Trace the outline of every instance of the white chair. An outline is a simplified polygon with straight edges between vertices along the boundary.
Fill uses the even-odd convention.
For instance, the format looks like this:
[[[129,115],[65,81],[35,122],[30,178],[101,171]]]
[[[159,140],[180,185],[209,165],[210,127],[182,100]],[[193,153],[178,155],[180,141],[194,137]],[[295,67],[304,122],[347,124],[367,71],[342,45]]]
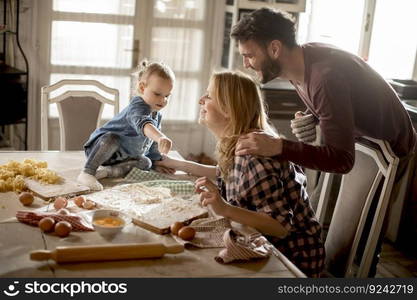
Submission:
[[[347,174],[343,175],[341,185],[325,242],[326,258],[326,270],[331,276],[340,277],[359,277],[364,278],[368,277],[375,251],[390,199],[399,159],[392,151],[388,143],[384,141],[364,137],[362,142],[355,143],[355,162],[352,170]],[[332,174],[326,174],[324,180],[323,187],[316,214],[321,224],[325,221],[325,214],[329,201],[329,191],[331,187]],[[367,220],[371,222],[370,229],[364,225]],[[365,247],[358,247],[362,237]]]
[[[99,127],[104,106],[106,104],[113,106],[114,116],[119,112],[119,90],[110,88],[95,80],[62,80],[52,85],[41,88],[41,103],[42,107],[41,116],[41,150],[48,150],[48,120],[49,116],[48,111],[51,104],[56,103],[58,110],[60,133],[60,151],[75,150],[83,150],[83,145],[94,130]],[[92,90],[75,90],[76,87],[85,89],[86,86]],[[61,93],[57,89],[67,90]],[[53,96],[50,94],[59,94]]]

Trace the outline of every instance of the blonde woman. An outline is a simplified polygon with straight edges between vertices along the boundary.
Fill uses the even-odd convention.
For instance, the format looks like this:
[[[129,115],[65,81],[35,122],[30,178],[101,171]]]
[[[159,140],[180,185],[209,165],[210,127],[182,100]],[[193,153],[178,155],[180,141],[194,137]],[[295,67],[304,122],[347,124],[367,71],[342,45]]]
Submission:
[[[184,171],[201,177],[196,182],[196,189],[204,206],[210,205],[216,214],[226,217],[232,220],[255,228],[262,233],[281,251],[308,276],[318,277],[324,265],[324,250],[321,238],[321,228],[314,215],[305,189],[306,181],[304,175],[299,167],[287,161],[280,161],[275,158],[253,156],[253,155],[238,156],[234,154],[238,139],[241,135],[258,130],[264,130],[274,135],[268,124],[261,95],[257,86],[251,78],[241,73],[227,72],[213,73],[206,93],[199,101],[201,107],[199,122],[207,127],[217,138],[217,146],[218,166],[207,166],[188,161],[182,161],[167,157],[157,163],[166,167]]]

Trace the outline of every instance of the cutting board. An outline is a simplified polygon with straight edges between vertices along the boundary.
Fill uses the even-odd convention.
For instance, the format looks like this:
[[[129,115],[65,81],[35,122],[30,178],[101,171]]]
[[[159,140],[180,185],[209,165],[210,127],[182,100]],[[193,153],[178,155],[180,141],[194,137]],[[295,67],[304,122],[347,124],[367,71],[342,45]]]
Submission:
[[[161,235],[170,233],[170,225],[176,222],[181,222],[185,225],[189,224],[196,219],[208,217],[208,212],[201,212],[203,213],[192,216],[186,214],[180,215],[182,214],[174,214],[168,218],[164,217],[159,219],[158,218],[152,219],[144,219],[132,218],[132,223],[152,232],[156,233]]]
[[[165,234],[170,233],[170,226],[176,222],[181,222],[187,225],[196,219],[203,218],[208,216],[208,210],[200,205],[199,197],[198,196],[192,200],[185,200],[179,197],[173,198],[159,205],[155,205],[152,209],[148,210],[141,214],[141,216],[132,218],[133,223],[143,228],[158,234]]]
[[[48,201],[49,200],[59,196],[73,196],[83,194],[90,192],[89,188],[85,186],[79,185],[76,181],[72,179],[73,175],[71,170],[67,172],[63,172],[58,174],[62,179],[61,183],[57,184],[44,184],[34,180],[30,179],[25,179],[25,182],[29,190],[31,190],[34,194],[43,199]]]

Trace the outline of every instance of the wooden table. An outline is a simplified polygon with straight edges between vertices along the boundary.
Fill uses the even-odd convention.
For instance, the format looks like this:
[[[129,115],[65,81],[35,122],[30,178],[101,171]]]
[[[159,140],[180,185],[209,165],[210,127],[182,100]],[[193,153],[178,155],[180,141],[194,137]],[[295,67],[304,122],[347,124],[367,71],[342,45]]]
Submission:
[[[219,252],[220,248],[208,249],[188,249],[179,254],[167,254],[163,258],[121,261],[61,264],[57,264],[52,260],[41,262],[29,260],[29,251],[42,249],[53,250],[56,246],[73,245],[83,245],[117,243],[128,243],[161,242],[168,244],[174,243],[174,239],[169,235],[161,236],[145,230],[133,224],[128,225],[121,234],[116,235],[114,239],[108,241],[96,232],[72,232],[67,238],[62,238],[52,235],[44,234],[37,228],[19,222],[13,218],[18,210],[36,209],[45,205],[44,201],[37,198],[32,206],[28,208],[21,205],[16,194],[12,192],[0,193],[0,277],[290,277],[306,277],[289,260],[282,255],[276,256],[261,260],[240,263],[222,264],[215,262],[214,258]],[[83,152],[30,152],[0,152],[0,164],[6,163],[10,160],[22,161],[26,158],[48,161],[48,168],[70,174],[70,179],[75,179],[83,165],[85,160]],[[120,183],[120,180],[107,180],[102,181],[106,187]]]

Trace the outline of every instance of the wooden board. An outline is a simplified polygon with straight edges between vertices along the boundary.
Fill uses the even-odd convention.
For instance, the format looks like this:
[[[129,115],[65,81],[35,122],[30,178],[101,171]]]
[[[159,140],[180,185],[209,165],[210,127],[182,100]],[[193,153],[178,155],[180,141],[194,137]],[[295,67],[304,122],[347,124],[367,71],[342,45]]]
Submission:
[[[179,198],[172,198],[171,201],[166,202],[159,205],[155,205],[153,208],[145,212],[139,217],[132,218],[133,223],[143,228],[158,234],[165,234],[170,233],[170,226],[176,222],[181,222],[187,225],[196,219],[207,217],[208,213],[207,209],[202,207],[197,201],[186,200]]]
[[[184,216],[172,215],[172,217],[168,219],[166,218],[158,220],[153,221],[134,218],[132,218],[132,223],[152,232],[156,233],[161,235],[170,233],[170,225],[176,222],[181,222],[187,225],[191,223],[194,219],[204,218],[208,216],[208,212],[202,212],[204,213],[194,216]]]
[[[30,179],[25,179],[26,184],[31,191],[36,195],[41,198],[45,200],[49,200],[56,197],[61,196],[73,196],[86,193],[91,190],[87,187],[80,185],[74,181],[69,179],[62,175],[63,181],[59,184],[43,184],[37,181]]]

